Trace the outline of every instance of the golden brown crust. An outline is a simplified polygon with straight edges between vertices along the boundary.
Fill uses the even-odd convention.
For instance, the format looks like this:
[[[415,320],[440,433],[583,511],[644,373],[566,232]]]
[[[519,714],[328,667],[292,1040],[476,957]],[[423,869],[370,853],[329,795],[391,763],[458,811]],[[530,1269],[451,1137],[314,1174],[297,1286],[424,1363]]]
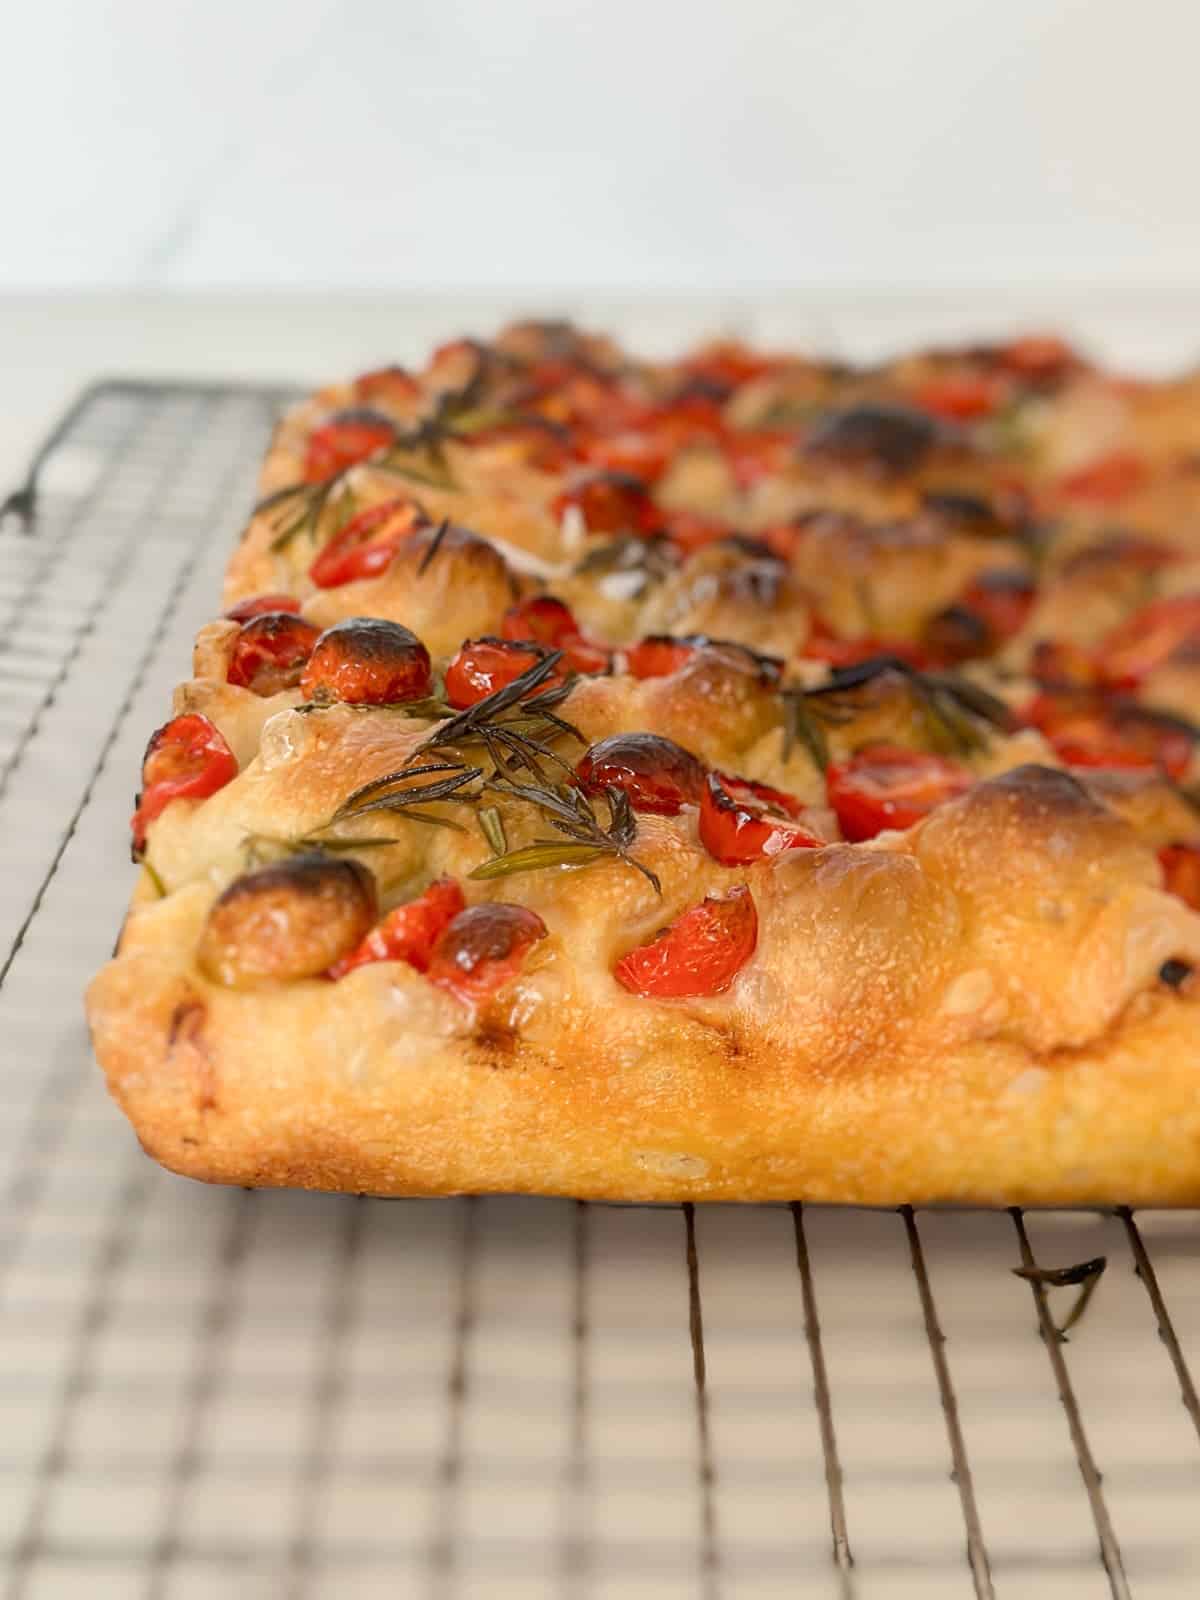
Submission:
[[[1074,771],[1034,727],[980,730],[895,664],[823,702],[821,738],[835,764],[878,742],[956,754],[973,785],[906,830],[845,843],[812,747],[794,739],[777,681],[830,688],[830,665],[811,654],[819,629],[910,646],[984,572],[1039,573],[1038,604],[1003,649],[972,663],[973,675],[1014,706],[1028,701],[1035,646],[1047,636],[1091,649],[1145,600],[1195,588],[1195,492],[1180,461],[1200,446],[1197,383],[1126,388],[1070,365],[1051,405],[1037,386],[1025,409],[1045,480],[1027,488],[1030,504],[1102,452],[1137,450],[1157,468],[1126,501],[1135,537],[1174,552],[1157,565],[1089,505],[1071,513],[1048,555],[1002,503],[982,435],[895,412],[955,361],[934,353],[858,378],[805,362],[780,362],[737,387],[725,412],[767,452],[780,415],[830,413],[767,472],[744,472],[703,433],[677,454],[655,489],[660,510],[736,521],[738,538],[652,550],[662,570],[579,571],[596,548],[554,500],[574,470],[543,471],[505,437],[472,445],[450,436],[432,483],[368,462],[345,476],[352,503],[281,543],[274,513],[254,515],[228,570],[225,604],[283,590],[316,627],[370,615],[410,627],[441,668],[466,636],[495,633],[512,602],[549,582],[589,634],[618,648],[614,674],[576,679],[559,708],[585,743],[652,729],[706,764],[787,791],[819,845],[729,867],[703,844],[696,805],[637,819],[636,866],[609,853],[581,870],[559,865],[509,878],[472,878],[492,852],[481,831],[431,827],[385,810],[337,820],[350,792],[401,768],[437,727],[427,708],[302,707],[299,689],[264,697],[227,681],[238,625],[220,620],[203,629],[174,710],[208,717],[236,757],[239,773],[214,793],[175,799],[152,819],[140,883],[116,955],[89,987],[88,1014],[99,1062],[147,1150],[171,1169],[210,1181],[399,1194],[512,1191],[630,1200],[812,1200],[870,1204],[1200,1204],[1200,916],[1165,888],[1157,850],[1196,833],[1190,801],[1158,770]],[[469,905],[505,900],[537,913],[546,928],[516,977],[485,1001],[468,1003],[403,960],[372,960],[334,981],[321,975],[375,920],[444,875],[462,885]],[[573,360],[572,384],[624,369],[612,346],[551,325],[510,329],[486,355],[464,341],[438,356],[420,382],[383,390],[397,426],[413,428],[486,366],[496,396],[526,405],[538,372]],[[691,907],[747,886],[757,912],[757,947],[726,987],[704,998],[660,999],[627,991],[613,968]],[[429,523],[377,574],[321,589],[308,573],[314,557],[356,508],[413,493]],[[264,493],[298,484],[314,429],[364,401],[362,382],[325,389],[281,424],[263,472]],[[713,635],[662,676],[631,676],[620,650],[647,634]],[[1199,704],[1194,662],[1182,654],[1145,677],[1146,703],[1185,712]],[[510,850],[546,832],[510,790],[490,795]],[[642,368],[637,401],[651,407],[679,380],[672,368]],[[426,562],[431,529],[444,519],[463,529]],[[314,838],[343,852],[302,867]],[[585,402],[566,385],[543,415]],[[776,655],[787,669],[753,660],[739,644]],[[987,377],[990,356],[961,359]]]

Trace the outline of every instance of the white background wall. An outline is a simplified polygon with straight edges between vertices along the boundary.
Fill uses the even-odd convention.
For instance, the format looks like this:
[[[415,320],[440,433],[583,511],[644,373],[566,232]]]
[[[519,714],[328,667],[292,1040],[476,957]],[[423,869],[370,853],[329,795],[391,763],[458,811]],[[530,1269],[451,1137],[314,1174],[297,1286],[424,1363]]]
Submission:
[[[1200,202],[1197,183],[1200,5],[1188,0],[733,0],[42,0],[9,0],[0,111],[0,287],[570,287],[741,289],[834,284],[884,287],[1086,282],[1190,285],[1200,281]]]

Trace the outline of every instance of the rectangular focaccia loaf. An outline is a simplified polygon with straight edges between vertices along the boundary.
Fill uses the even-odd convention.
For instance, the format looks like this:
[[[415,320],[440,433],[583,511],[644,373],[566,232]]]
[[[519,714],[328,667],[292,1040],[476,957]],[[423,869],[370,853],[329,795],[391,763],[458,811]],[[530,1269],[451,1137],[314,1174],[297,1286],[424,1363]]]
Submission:
[[[132,835],[140,869],[118,953],[90,985],[87,1008],[98,1058],[147,1151],[172,1169],[211,1181],[397,1194],[518,1191],[604,1198],[1167,1205],[1200,1202],[1200,830],[1194,796],[1200,673],[1200,379],[1152,383],[1112,377],[1054,338],[910,354],[869,369],[715,343],[672,363],[638,362],[608,341],[553,322],[442,346],[419,373],[386,367],[314,395],[277,428],[256,505],[228,568],[222,615],[199,632],[191,677],[147,749]]]

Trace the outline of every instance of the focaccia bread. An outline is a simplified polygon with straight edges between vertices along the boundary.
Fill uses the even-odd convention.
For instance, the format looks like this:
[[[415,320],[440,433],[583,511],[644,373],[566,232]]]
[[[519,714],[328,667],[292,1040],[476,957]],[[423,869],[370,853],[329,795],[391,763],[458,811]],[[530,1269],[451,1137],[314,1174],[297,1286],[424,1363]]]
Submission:
[[[263,468],[262,495],[228,567],[223,616],[200,630],[190,679],[148,748],[132,831],[140,872],[117,954],[89,987],[88,1012],[99,1060],[147,1150],[171,1169],[213,1181],[393,1194],[516,1191],[596,1198],[1167,1205],[1200,1203],[1200,756],[1200,377],[1153,383],[1105,374],[1055,338],[916,354],[867,370],[718,343],[674,363],[636,362],[608,341],[560,324],[518,324],[493,341],[444,345],[420,373],[388,367],[321,392],[284,418]]]

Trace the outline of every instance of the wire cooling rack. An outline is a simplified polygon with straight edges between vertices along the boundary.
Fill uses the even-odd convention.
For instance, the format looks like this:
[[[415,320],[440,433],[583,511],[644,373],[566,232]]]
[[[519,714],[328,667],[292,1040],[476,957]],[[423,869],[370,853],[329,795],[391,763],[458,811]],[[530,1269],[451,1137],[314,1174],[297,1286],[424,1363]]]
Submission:
[[[6,1600],[344,1600],[509,1600],[939,1600],[973,1596],[1170,1600],[1200,1592],[1200,1412],[1186,1357],[1200,1345],[1200,1243],[1193,1214],[895,1213],[789,1208],[623,1208],[516,1199],[393,1202],[208,1188],[166,1175],[141,1154],[91,1063],[78,994],[110,948],[129,886],[123,839],[141,750],[207,616],[281,395],[278,391],[112,383],[90,390],[57,432],[40,468],[36,525],[0,532],[0,1404],[0,1552]],[[1065,1267],[1104,1255],[1109,1266],[1067,1343],[1055,1332],[1077,1291],[1014,1276],[1016,1266]]]

